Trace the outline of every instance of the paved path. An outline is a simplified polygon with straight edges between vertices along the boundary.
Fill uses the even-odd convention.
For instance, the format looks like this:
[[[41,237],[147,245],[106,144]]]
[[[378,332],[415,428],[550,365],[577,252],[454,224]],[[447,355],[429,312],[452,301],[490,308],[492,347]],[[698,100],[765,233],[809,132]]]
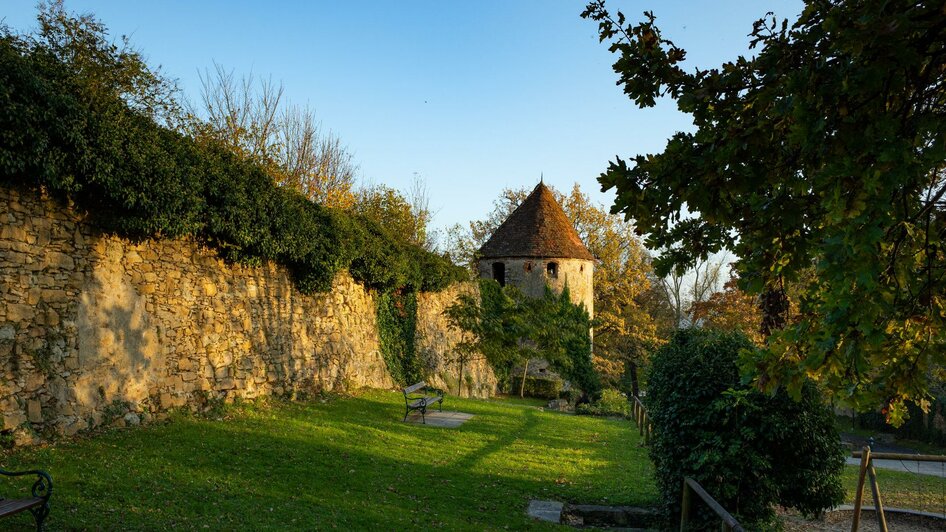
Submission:
[[[883,469],[915,473],[926,475],[937,476],[942,478],[946,478],[946,467],[943,463],[902,460],[872,459],[875,469]],[[860,466],[860,458],[847,457],[846,461],[848,465]]]
[[[882,469],[934,476],[946,479],[946,464],[935,462],[923,462],[904,460],[873,459],[875,469]],[[923,454],[914,449],[887,442],[873,442],[873,452],[883,452],[907,454]],[[842,432],[842,439],[852,445],[854,449],[859,449],[871,442],[865,438]],[[848,456],[846,460],[848,465],[860,466],[860,459]]]
[[[458,427],[468,420],[473,417],[473,414],[447,411],[429,411],[426,415],[426,425],[445,428],[454,428]],[[419,424],[423,424],[423,418],[419,412],[413,412],[407,418],[405,422],[410,423]]]

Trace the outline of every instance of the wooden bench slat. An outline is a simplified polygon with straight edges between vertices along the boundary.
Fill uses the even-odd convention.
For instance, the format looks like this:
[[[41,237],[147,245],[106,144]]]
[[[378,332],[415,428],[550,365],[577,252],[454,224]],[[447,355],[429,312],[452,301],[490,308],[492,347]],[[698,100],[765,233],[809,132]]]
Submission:
[[[4,517],[10,515],[41,505],[46,501],[42,498],[34,497],[27,499],[6,499],[0,500],[0,517]]]
[[[414,392],[425,387],[426,383],[422,381],[418,383],[408,387],[403,388],[405,394],[409,394]]]

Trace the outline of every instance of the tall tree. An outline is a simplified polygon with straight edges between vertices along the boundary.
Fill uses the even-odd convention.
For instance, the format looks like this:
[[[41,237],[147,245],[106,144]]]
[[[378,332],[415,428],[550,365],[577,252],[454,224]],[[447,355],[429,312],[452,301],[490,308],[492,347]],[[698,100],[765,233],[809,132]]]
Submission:
[[[941,3],[909,0],[809,0],[799,19],[792,25],[769,16],[756,22],[750,35],[755,57],[739,57],[716,68],[684,70],[685,51],[663,36],[650,12],[636,25],[619,13],[611,17],[602,0],[596,0],[581,14],[598,22],[600,37],[618,57],[613,67],[626,94],[641,107],[652,107],[659,97],[669,97],[693,120],[695,131],[675,134],[661,153],[614,160],[599,179],[605,189],[617,190],[615,210],[635,219],[650,248],[669,250],[654,262],[659,273],[687,266],[725,247],[734,250],[741,287],[761,298],[764,333],[771,332],[767,350],[745,363],[763,389],[783,384],[796,393],[808,377],[818,379],[839,396],[865,409],[886,401],[891,422],[898,423],[905,412],[904,401],[926,402],[932,372],[945,363],[946,275],[944,196],[946,192],[946,22]],[[815,272],[803,287],[798,321],[785,323],[788,303],[784,287],[813,265]]]

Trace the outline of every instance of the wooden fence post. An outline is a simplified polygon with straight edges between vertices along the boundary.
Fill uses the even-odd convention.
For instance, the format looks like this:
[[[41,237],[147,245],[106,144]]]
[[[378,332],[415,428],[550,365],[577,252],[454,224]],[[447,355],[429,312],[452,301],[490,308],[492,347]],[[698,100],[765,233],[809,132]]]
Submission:
[[[865,479],[870,461],[870,448],[866,445],[862,451],[859,476],[855,497],[855,502],[854,506],[851,532],[857,532],[859,529],[860,516],[863,499],[863,495]]]
[[[691,490],[685,478],[683,480],[683,486],[681,506],[681,511],[680,532],[685,532],[689,521],[691,501]]]
[[[878,525],[880,532],[888,532],[888,529],[883,508],[881,497],[872,460],[871,460],[868,466],[868,474],[874,500],[875,513],[878,521]]]

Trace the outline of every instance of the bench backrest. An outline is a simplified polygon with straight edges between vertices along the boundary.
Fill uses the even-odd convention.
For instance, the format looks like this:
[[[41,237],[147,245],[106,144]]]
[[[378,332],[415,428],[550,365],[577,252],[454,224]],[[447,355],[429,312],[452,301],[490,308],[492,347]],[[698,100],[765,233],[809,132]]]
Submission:
[[[426,383],[422,381],[418,383],[404,388],[403,387],[403,391],[405,395],[415,392],[426,387]]]

